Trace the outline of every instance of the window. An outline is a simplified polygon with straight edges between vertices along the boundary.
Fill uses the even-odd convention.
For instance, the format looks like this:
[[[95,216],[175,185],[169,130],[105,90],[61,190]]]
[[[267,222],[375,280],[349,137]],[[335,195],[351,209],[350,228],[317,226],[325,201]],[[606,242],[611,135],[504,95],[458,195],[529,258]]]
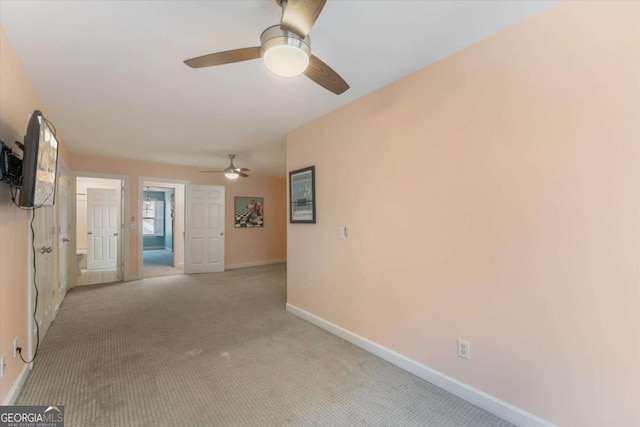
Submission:
[[[143,203],[143,236],[164,236],[164,202],[159,200],[145,200]]]

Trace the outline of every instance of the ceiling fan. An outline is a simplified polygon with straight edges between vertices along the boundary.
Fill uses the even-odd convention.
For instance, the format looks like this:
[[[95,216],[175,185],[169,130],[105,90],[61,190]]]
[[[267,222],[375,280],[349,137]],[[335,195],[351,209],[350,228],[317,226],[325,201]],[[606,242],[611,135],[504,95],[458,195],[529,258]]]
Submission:
[[[220,172],[221,173],[225,173],[225,176],[230,179],[236,179],[240,176],[241,177],[246,177],[250,176],[245,173],[251,170],[247,168],[238,168],[234,165],[233,160],[235,158],[235,154],[229,154],[230,162],[229,166],[223,170],[204,170],[199,172],[208,173],[212,172],[216,173]]]
[[[310,30],[320,14],[327,0],[275,0],[283,10],[280,25],[268,27],[260,36],[261,46],[231,50],[215,53],[185,60],[185,64],[193,68],[200,68],[250,60],[262,57],[268,69],[278,75],[285,77],[293,77],[303,73],[309,78],[324,88],[338,95],[349,89],[349,85],[331,68],[311,53],[311,41],[309,35]]]

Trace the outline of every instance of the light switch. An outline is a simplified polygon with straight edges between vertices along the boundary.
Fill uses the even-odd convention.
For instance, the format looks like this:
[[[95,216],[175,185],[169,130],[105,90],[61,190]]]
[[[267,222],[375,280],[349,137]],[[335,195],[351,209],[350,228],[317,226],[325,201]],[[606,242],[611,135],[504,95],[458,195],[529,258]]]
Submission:
[[[348,233],[347,228],[346,226],[340,226],[339,229],[339,237],[340,239],[344,239],[348,237]]]

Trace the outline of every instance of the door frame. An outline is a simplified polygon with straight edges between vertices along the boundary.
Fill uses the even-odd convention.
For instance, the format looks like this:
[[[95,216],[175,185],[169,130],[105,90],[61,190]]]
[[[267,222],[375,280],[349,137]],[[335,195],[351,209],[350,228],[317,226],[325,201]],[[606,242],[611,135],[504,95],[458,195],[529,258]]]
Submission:
[[[144,181],[150,181],[158,184],[163,183],[184,185],[185,199],[186,204],[186,186],[192,183],[188,180],[169,179],[165,178],[144,176],[140,176],[138,179],[138,216],[137,220],[138,248],[138,279],[144,279],[143,245],[144,241],[143,232],[143,203]],[[186,222],[186,218],[183,214],[184,225],[183,223],[183,231],[185,228]],[[183,213],[185,212],[186,206],[182,206]]]
[[[82,171],[74,171],[73,176],[74,180],[72,200],[77,198],[76,181],[77,177],[97,178],[119,180],[124,183],[124,216],[121,220],[122,228],[122,236],[120,249],[123,260],[129,260],[129,246],[130,232],[127,219],[130,217],[130,177],[127,175],[101,173]],[[128,262],[123,262],[123,281],[129,281],[136,280],[138,276],[130,276]],[[77,225],[75,202],[72,210],[73,220],[73,231],[75,236]],[[74,241],[74,249],[73,256],[75,257],[76,250],[75,245],[75,238]],[[74,285],[76,276],[74,274]]]

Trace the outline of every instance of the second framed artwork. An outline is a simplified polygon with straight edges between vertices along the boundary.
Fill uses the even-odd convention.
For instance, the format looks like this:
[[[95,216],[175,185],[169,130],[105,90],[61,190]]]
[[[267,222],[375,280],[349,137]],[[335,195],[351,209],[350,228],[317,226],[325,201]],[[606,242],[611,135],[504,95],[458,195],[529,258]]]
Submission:
[[[316,209],[315,186],[315,166],[308,167],[289,172],[289,199],[290,201],[289,212],[290,223],[316,223]]]
[[[235,197],[234,202],[235,224],[235,228],[264,228],[264,202],[262,197]]]

